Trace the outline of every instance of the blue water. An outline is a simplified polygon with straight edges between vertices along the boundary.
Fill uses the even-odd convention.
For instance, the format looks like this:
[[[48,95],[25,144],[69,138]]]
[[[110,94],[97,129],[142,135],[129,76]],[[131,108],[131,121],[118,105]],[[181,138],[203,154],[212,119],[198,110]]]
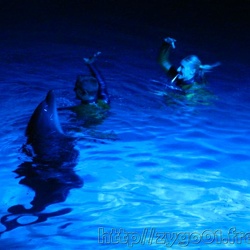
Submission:
[[[54,14],[57,2],[46,1],[46,7],[38,8],[32,7],[27,16],[19,14],[27,4],[21,7],[14,0],[12,5],[5,3],[7,7],[3,8],[5,20],[1,35],[0,99],[1,105],[1,129],[0,168],[1,188],[0,211],[1,249],[116,249],[132,247],[138,249],[181,249],[187,246],[191,249],[245,249],[249,246],[250,220],[249,169],[250,165],[249,148],[250,113],[249,96],[249,63],[247,59],[247,39],[238,31],[234,36],[230,33],[246,25],[244,16],[240,18],[218,15],[210,20],[208,13],[203,23],[199,11],[190,12],[193,2],[174,4],[170,1],[173,10],[170,16],[155,3],[129,5],[127,1],[119,6],[114,2],[83,1],[85,8],[64,8],[60,5],[59,11]],[[35,195],[34,189],[19,183],[21,179],[14,171],[23,163],[30,160],[20,149],[26,140],[24,132],[33,110],[45,97],[48,90],[55,89],[59,106],[75,102],[73,88],[78,73],[90,74],[81,59],[97,51],[102,52],[97,65],[107,83],[111,99],[110,115],[100,124],[89,128],[79,127],[78,132],[69,132],[68,117],[64,112],[58,112],[64,130],[77,137],[76,148],[80,153],[77,163],[73,170],[77,180],[83,180],[82,184],[62,182],[70,187],[62,202],[55,200],[38,213],[14,214],[7,210],[14,205],[22,205],[27,209],[32,207],[30,203]],[[168,106],[163,97],[154,93],[164,90],[167,79],[155,60],[163,37],[170,35],[177,39],[176,49],[171,56],[174,63],[187,54],[194,53],[200,56],[205,63],[221,61],[222,65],[208,75],[211,90],[217,98],[209,105],[186,106],[182,105]],[[16,13],[16,20],[7,14],[18,6],[22,9]],[[42,215],[46,217],[42,222],[33,223]],[[200,26],[195,25],[196,17],[201,21]],[[54,216],[49,213],[66,211]],[[227,13],[235,13],[228,6]],[[209,5],[215,14],[217,9]],[[58,174],[58,179],[65,178]],[[177,17],[185,14],[182,19]],[[45,191],[44,196],[50,195]]]

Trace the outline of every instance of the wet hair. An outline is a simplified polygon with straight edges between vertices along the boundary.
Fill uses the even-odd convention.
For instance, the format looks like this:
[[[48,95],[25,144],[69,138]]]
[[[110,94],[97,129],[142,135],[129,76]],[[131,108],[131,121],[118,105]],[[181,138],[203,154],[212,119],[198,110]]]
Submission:
[[[195,69],[195,77],[198,78],[202,79],[204,78],[204,74],[211,71],[213,68],[218,66],[221,64],[218,62],[211,65],[203,64],[202,64],[199,58],[195,55],[190,55],[186,57],[182,60],[188,62],[191,66],[191,67]]]
[[[75,89],[74,90],[78,88],[85,89],[88,91],[92,92],[93,91],[97,91],[98,89],[98,83],[96,78],[91,76],[79,75],[78,74],[75,85]]]

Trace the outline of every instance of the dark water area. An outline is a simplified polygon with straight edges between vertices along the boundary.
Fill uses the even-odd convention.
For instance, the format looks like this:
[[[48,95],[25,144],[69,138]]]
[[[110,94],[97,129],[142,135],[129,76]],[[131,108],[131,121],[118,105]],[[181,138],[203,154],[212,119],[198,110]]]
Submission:
[[[231,68],[236,77],[246,77],[246,70],[242,68],[241,62],[245,65],[249,66],[248,53],[248,47],[249,36],[247,32],[249,20],[249,0],[233,1],[199,0],[183,1],[132,1],[126,0],[116,1],[112,0],[102,1],[52,1],[48,0],[42,1],[13,1],[1,1],[1,39],[3,44],[10,45],[12,50],[17,46],[30,49],[38,43],[44,42],[69,44],[77,46],[87,45],[91,41],[92,48],[101,50],[110,49],[116,50],[120,58],[127,55],[121,46],[125,43],[135,50],[145,50],[145,57],[153,60],[161,40],[164,36],[171,36],[176,38],[179,52],[172,58],[176,65],[185,54],[198,54],[206,62],[222,61],[222,69]],[[44,51],[43,54],[49,54],[49,51]],[[53,50],[53,44],[51,44],[51,50]]]
[[[115,249],[134,247],[138,249],[159,249],[187,247],[194,249],[247,249],[249,245],[249,212],[250,204],[249,185],[249,130],[250,126],[249,93],[249,27],[250,0],[233,1],[197,0],[176,1],[172,0],[139,1],[121,0],[83,0],[65,1],[39,0],[35,1],[1,0],[0,5],[0,99],[1,129],[0,168],[1,188],[0,209],[0,249]],[[74,138],[73,143],[66,138],[54,144],[49,153],[54,153],[63,143],[65,149],[76,154],[73,158],[60,157],[59,164],[53,159],[45,164],[33,161],[20,150],[26,141],[25,130],[32,113],[40,102],[44,100],[48,91],[54,89],[58,107],[77,103],[73,89],[76,77],[80,73],[89,74],[88,68],[84,64],[82,59],[98,51],[102,52],[96,63],[106,81],[111,99],[110,113],[102,123],[86,128],[80,123],[74,124],[66,111],[58,111],[62,127],[66,134]],[[164,91],[167,80],[156,60],[163,37],[174,37],[177,41],[170,58],[176,66],[183,57],[190,54],[197,54],[205,65],[220,61],[220,66],[208,74],[209,87],[215,98],[210,105],[186,106],[180,103],[173,106],[169,105],[164,98],[154,92]]]

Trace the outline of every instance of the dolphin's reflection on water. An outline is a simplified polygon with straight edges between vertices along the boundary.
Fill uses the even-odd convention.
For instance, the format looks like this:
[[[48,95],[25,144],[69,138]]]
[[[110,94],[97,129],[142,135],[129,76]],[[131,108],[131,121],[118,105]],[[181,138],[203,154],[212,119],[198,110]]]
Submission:
[[[45,100],[40,103],[34,112],[30,120],[26,130],[27,142],[23,148],[26,153],[32,157],[32,161],[20,164],[14,172],[18,174],[17,178],[22,178],[19,183],[25,185],[33,190],[35,194],[31,203],[32,207],[27,209],[21,204],[11,206],[8,210],[9,214],[5,215],[1,218],[1,222],[6,228],[1,234],[19,227],[38,223],[46,221],[50,217],[62,215],[70,212],[72,208],[66,208],[55,212],[47,213],[43,212],[47,206],[56,203],[65,202],[70,190],[74,188],[79,188],[83,186],[83,180],[75,173],[74,168],[76,166],[79,153],[75,148],[75,140],[65,135],[62,130],[59,122],[56,105],[55,97],[53,91],[49,91]],[[33,216],[33,221],[25,221],[24,217]]]
[[[18,173],[18,178],[22,178],[19,183],[27,186],[33,190],[35,194],[33,199],[31,202],[32,207],[28,209],[21,205],[17,205],[11,206],[7,211],[11,214],[6,215],[1,218],[1,223],[6,227],[5,231],[9,231],[17,227],[22,226],[33,224],[45,221],[50,217],[62,215],[68,213],[73,209],[69,208],[65,208],[55,212],[49,213],[41,213],[45,208],[50,205],[56,203],[64,202],[68,195],[70,190],[74,188],[79,188],[83,186],[83,180],[77,175],[75,173],[71,167],[67,169],[53,169],[42,166],[36,166],[34,167],[32,162],[23,162],[14,172]],[[20,219],[24,216],[28,216],[26,215],[34,216],[34,221],[27,223],[20,223]]]

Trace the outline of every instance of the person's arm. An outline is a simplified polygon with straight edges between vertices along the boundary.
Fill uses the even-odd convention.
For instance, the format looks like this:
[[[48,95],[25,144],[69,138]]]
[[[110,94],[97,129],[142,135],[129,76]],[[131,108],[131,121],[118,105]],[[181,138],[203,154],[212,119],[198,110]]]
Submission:
[[[110,101],[109,95],[107,89],[106,83],[103,78],[99,71],[94,64],[94,62],[95,58],[102,52],[97,52],[92,58],[88,59],[84,58],[84,60],[90,71],[92,75],[93,76],[97,79],[99,86],[98,95],[98,99],[100,99],[104,101],[105,103],[109,103]]]
[[[98,70],[93,63],[91,64],[87,64],[90,70],[92,75],[97,79],[99,86],[98,95],[98,99],[100,99],[107,103],[111,102],[110,101],[108,93],[107,88],[106,82],[104,80],[102,76]]]
[[[165,38],[163,43],[161,47],[158,59],[159,64],[162,66],[164,70],[168,73],[168,72],[172,66],[172,65],[169,59],[169,55],[171,47],[174,48],[175,48],[175,44],[174,44],[176,40],[172,38],[168,37],[166,38]]]

